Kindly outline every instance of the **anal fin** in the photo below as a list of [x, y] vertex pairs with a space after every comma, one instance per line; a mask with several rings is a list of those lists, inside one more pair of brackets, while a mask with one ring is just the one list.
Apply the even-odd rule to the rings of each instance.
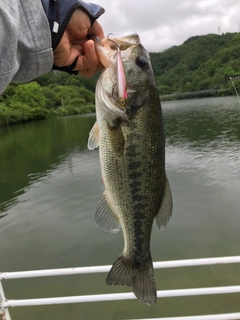
[[167, 178], [166, 177], [166, 181], [164, 193], [160, 209], [155, 218], [158, 228], [161, 229], [165, 228], [172, 215], [173, 204], [172, 201], [172, 196], [170, 186]]
[[116, 216], [112, 211], [108, 204], [105, 194], [106, 193], [104, 193], [102, 198], [98, 204], [96, 209], [95, 216], [95, 221], [99, 227], [106, 231], [113, 233], [117, 233], [120, 229], [120, 225], [118, 220]]

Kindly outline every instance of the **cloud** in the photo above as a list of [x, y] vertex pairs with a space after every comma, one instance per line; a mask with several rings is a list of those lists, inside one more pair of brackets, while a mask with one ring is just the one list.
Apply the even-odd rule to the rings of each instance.
[[240, 27], [240, 4], [239, 0], [172, 0], [165, 1], [161, 0], [116, 0], [112, 1], [106, 0], [95, 0], [94, 2], [99, 4], [105, 8], [106, 12], [99, 20], [106, 34], [112, 33], [116, 36], [121, 36], [133, 33], [138, 33], [144, 46], [150, 51], [160, 52], [174, 45], [179, 45], [192, 36], [214, 33], [238, 32]]

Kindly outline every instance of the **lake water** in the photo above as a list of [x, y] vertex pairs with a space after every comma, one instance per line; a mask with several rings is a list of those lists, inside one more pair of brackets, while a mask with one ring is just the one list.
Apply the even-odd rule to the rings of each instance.
[[[108, 234], [97, 227], [94, 222], [94, 211], [103, 191], [98, 155], [98, 151], [89, 151], [86, 147], [89, 132], [95, 121], [95, 114], [22, 124], [0, 129], [0, 214], [8, 214], [0, 220], [0, 271], [13, 271], [112, 264], [123, 249], [123, 234]], [[240, 255], [240, 105], [235, 97], [175, 101], [162, 103], [165, 126], [166, 140], [166, 167], [173, 195], [174, 205], [173, 217], [165, 230], [160, 231], [154, 225], [151, 246], [153, 261]], [[90, 319], [107, 320], [154, 317], [183, 316], [198, 314], [240, 312], [240, 294], [225, 295], [203, 296], [158, 299], [157, 307], [149, 307], [136, 300], [127, 301], [77, 304], [56, 306], [24, 307], [9, 309], [13, 320], [69, 320]], [[18, 299], [123, 292], [128, 292], [132, 289], [118, 286], [112, 287], [105, 285], [106, 274], [98, 274], [34, 279], [8, 280], [3, 283], [7, 298]], [[232, 265], [193, 267], [155, 270], [157, 286], [158, 290], [229, 285], [240, 285], [240, 265]]]

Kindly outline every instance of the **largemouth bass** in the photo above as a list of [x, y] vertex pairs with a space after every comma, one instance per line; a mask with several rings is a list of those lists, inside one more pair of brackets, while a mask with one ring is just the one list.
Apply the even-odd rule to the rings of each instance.
[[131, 286], [137, 298], [149, 305], [156, 303], [156, 288], [152, 260], [150, 250], [150, 242], [152, 227], [154, 219], [160, 229], [164, 228], [172, 215], [172, 197], [165, 171], [165, 142], [161, 106], [149, 55], [141, 43], [137, 34], [121, 38], [107, 38], [101, 39], [95, 38], [95, 46], [101, 60], [106, 67], [100, 76], [96, 86], [96, 111], [97, 121], [90, 133], [88, 144], [89, 150], [99, 147], [102, 175], [105, 191], [101, 200], [97, 206], [95, 216], [96, 223], [105, 230], [111, 232], [117, 232], [121, 226], [124, 238], [124, 249], [113, 265], [105, 282], [110, 285], [122, 285]]

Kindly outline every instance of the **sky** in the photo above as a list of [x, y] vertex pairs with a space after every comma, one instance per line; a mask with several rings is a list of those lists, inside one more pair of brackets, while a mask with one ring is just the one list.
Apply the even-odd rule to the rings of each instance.
[[116, 36], [122, 36], [134, 33], [138, 33], [142, 43], [149, 52], [161, 52], [173, 46], [180, 45], [190, 37], [198, 35], [205, 35], [210, 33], [219, 34], [230, 32], [240, 32], [240, 0], [90, 0], [100, 5], [105, 8], [106, 12], [98, 20], [102, 26], [106, 35], [112, 33]]

